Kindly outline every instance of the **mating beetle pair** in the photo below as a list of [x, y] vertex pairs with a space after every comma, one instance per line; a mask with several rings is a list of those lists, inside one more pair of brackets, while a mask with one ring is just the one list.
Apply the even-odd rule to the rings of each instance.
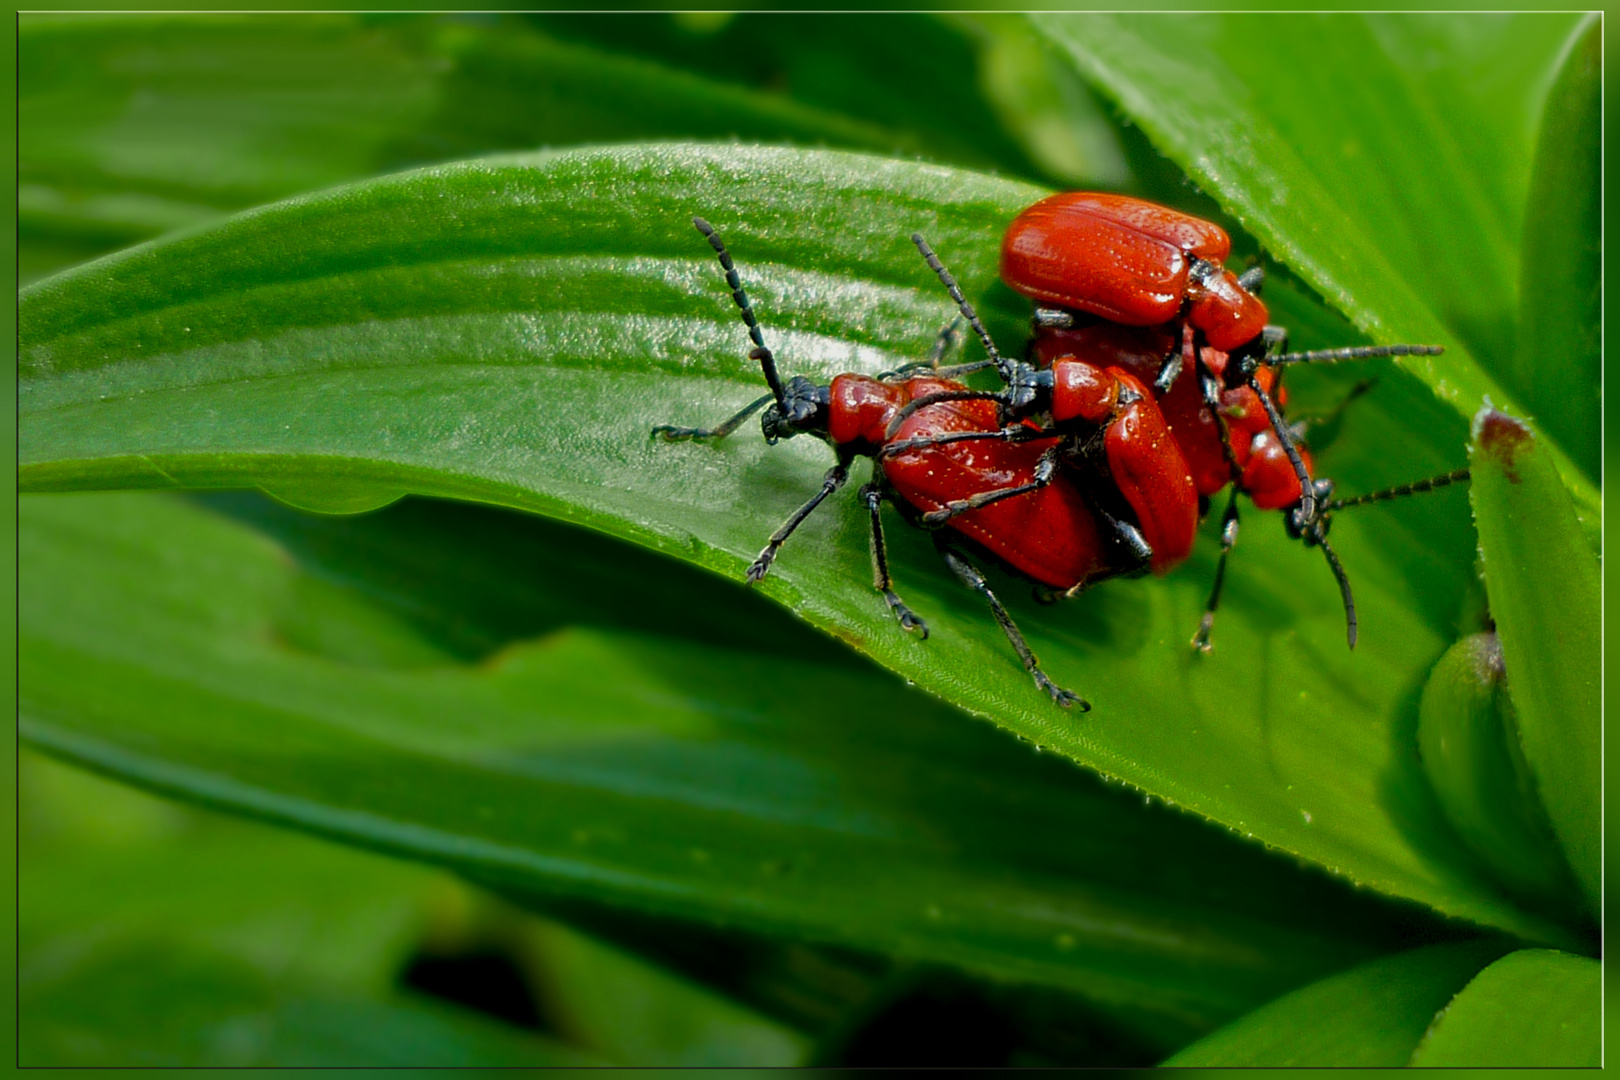
[[[949, 274], [919, 235], [912, 237], [985, 347], [987, 361], [938, 368], [946, 336], [932, 359], [883, 376], [841, 375], [824, 387], [798, 376], [783, 383], [728, 252], [711, 226], [695, 218], [721, 262], [771, 391], [709, 430], [662, 425], [653, 431], [669, 439], [722, 439], [759, 409], [768, 442], [809, 432], [832, 444], [838, 457], [818, 492], [777, 530], [746, 574], [750, 583], [763, 577], [791, 532], [846, 480], [855, 457], [874, 458], [873, 480], [860, 490], [870, 514], [874, 580], [904, 629], [928, 631], [891, 588], [879, 511], [888, 500], [914, 522], [933, 527], [936, 544], [953, 570], [985, 599], [1031, 676], [1060, 705], [1088, 704], [1049, 679], [971, 557], [985, 554], [1055, 594], [1069, 595], [1117, 573], [1164, 572], [1187, 557], [1208, 496], [1231, 483], [1216, 584], [1194, 643], [1206, 649], [1226, 558], [1236, 534], [1236, 493], [1244, 490], [1263, 508], [1288, 508], [1290, 534], [1323, 548], [1344, 595], [1350, 643], [1354, 645], [1355, 615], [1348, 582], [1325, 537], [1331, 509], [1460, 480], [1464, 472], [1352, 501], [1330, 501], [1331, 483], [1313, 480], [1297, 433], [1282, 420], [1274, 367], [1283, 363], [1440, 350], [1408, 346], [1281, 355], [1282, 332], [1267, 327], [1257, 272], [1238, 277], [1218, 265], [1230, 246], [1220, 227], [1149, 203], [1118, 196], [1076, 194], [1052, 197], [1024, 212], [1009, 231], [1001, 259], [1004, 279], [1036, 300], [1034, 363], [1004, 358]], [[998, 391], [974, 390], [953, 377], [993, 365], [1004, 384]]]
[[[1349, 580], [1327, 538], [1334, 509], [1439, 487], [1466, 478], [1466, 469], [1353, 500], [1333, 500], [1333, 482], [1313, 476], [1299, 430], [1283, 421], [1279, 369], [1293, 363], [1441, 353], [1439, 346], [1397, 345], [1287, 353], [1285, 329], [1268, 325], [1269, 313], [1257, 294], [1265, 278], [1259, 265], [1239, 277], [1220, 265], [1230, 252], [1230, 239], [1219, 226], [1145, 201], [1118, 195], [1067, 193], [1049, 197], [1022, 212], [1006, 233], [1001, 250], [1001, 276], [1011, 287], [1035, 300], [1033, 355], [1051, 374], [1052, 394], [1033, 393], [1029, 406], [1063, 421], [1063, 386], [1093, 386], [1123, 366], [1152, 381], [1155, 399], [1175, 438], [1154, 449], [1155, 467], [1146, 482], [1114, 473], [1120, 487], [1147, 522], [1147, 505], [1177, 527], [1155, 553], [1155, 573], [1186, 557], [1192, 539], [1185, 525], [1189, 511], [1202, 518], [1206, 498], [1232, 485], [1223, 519], [1221, 563], [1194, 644], [1206, 652], [1225, 568], [1238, 528], [1237, 494], [1246, 493], [1259, 508], [1283, 510], [1289, 536], [1321, 549], [1341, 591], [1349, 647], [1357, 642], [1357, 616]], [[1014, 401], [1023, 382], [1045, 378], [1026, 364], [1001, 371]], [[1188, 475], [1197, 500], [1165, 477]]]

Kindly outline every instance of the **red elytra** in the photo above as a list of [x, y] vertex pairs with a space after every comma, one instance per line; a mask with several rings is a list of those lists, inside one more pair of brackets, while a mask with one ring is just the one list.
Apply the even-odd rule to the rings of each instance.
[[[1157, 397], [1148, 389], [1172, 338], [1165, 327], [1137, 328], [1097, 322], [1081, 328], [1049, 333], [1036, 340], [1035, 355], [1045, 370], [996, 357], [1027, 393], [954, 391], [933, 398], [967, 393], [998, 405], [997, 415], [1008, 437], [1027, 435], [1019, 427], [1043, 420], [1051, 437], [1043, 443], [1063, 466], [1056, 475], [1077, 474], [1095, 509], [1112, 492], [1122, 500], [1129, 520], [1114, 523], [1113, 531], [1128, 534], [1143, 567], [1162, 575], [1189, 557], [1207, 498], [1238, 480], [1262, 508], [1278, 508], [1300, 501], [1301, 484], [1280, 442], [1260, 439], [1270, 421], [1251, 388], [1244, 386], [1223, 393], [1226, 435], [1201, 395], [1195, 365], [1187, 363], [1167, 394]], [[948, 512], [965, 513], [1020, 492], [1014, 487], [989, 487], [947, 503]], [[1205, 349], [1217, 379], [1224, 370], [1227, 354]], [[1268, 391], [1275, 385], [1276, 373], [1264, 369], [1256, 382]], [[1089, 581], [1082, 578], [1068, 588], [1072, 593]], [[1232, 446], [1230, 461], [1222, 439]], [[927, 405], [929, 395], [913, 399]]]
[[1267, 307], [1221, 265], [1230, 252], [1230, 237], [1217, 225], [1144, 200], [1119, 195], [1073, 192], [1049, 196], [1020, 213], [1002, 238], [1000, 274], [1010, 287], [1042, 304], [1083, 311], [1124, 326], [1154, 326], [1182, 318], [1204, 334], [1209, 345], [1228, 352], [1256, 339], [1268, 321]]
[[1185, 456], [1160, 408], [1138, 377], [1119, 365], [1102, 366], [1067, 357], [1052, 367], [1053, 385], [1049, 414], [1057, 428], [1066, 429], [1075, 421], [1101, 427], [1103, 449], [1111, 481], [1133, 510], [1143, 539], [1150, 551], [1150, 567], [1161, 575], [1185, 559], [1190, 552], [1198, 520], [1198, 495]]
[[[854, 373], [835, 376], [830, 387], [828, 437], [833, 446], [878, 456], [879, 465], [892, 490], [911, 507], [924, 513], [936, 512], [969, 494], [1030, 484], [1040, 457], [1060, 441], [1056, 438], [1016, 442], [990, 440], [939, 443], [882, 455], [885, 445], [970, 432], [999, 432], [996, 405], [984, 400], [942, 401], [911, 413], [889, 434], [890, 425], [906, 405], [925, 396], [968, 390], [963, 384], [933, 376], [919, 376], [892, 383]], [[1002, 500], [950, 517], [948, 524], [1013, 571], [1054, 590], [1069, 590], [1113, 572], [1092, 506], [1070, 477], [1061, 474], [1020, 498]]]
[[[1007, 384], [1006, 391], [960, 391], [931, 397], [968, 397], [995, 402], [1004, 438], [1023, 440], [1031, 437], [1030, 426], [1057, 438], [1042, 454], [1046, 476], [1074, 475], [1109, 532], [1131, 552], [1131, 558], [1110, 568], [1116, 573], [1149, 569], [1162, 575], [1185, 559], [1191, 551], [1200, 514], [1199, 495], [1187, 462], [1156, 400], [1138, 375], [1104, 357], [1095, 366], [1074, 359], [1046, 372], [1002, 356], [958, 286], [919, 233], [911, 237], [985, 346], [989, 359]], [[941, 521], [1026, 492], [1026, 487], [986, 488], [965, 498], [955, 498], [928, 520]], [[926, 396], [915, 399], [899, 417], [932, 401]], [[1081, 578], [1065, 590], [1072, 594], [1091, 581]], [[1051, 427], [1043, 430], [1035, 420], [1038, 415]], [[1163, 357], [1152, 357], [1155, 369]]]
[[[1222, 424], [1203, 398], [1196, 364], [1186, 361], [1169, 390], [1154, 399], [1185, 463], [1197, 495], [1209, 498], [1233, 482], [1233, 463], [1241, 470], [1238, 487], [1261, 509], [1281, 509], [1298, 502], [1303, 489], [1288, 457], [1270, 427], [1270, 421], [1254, 390], [1245, 385], [1221, 391], [1221, 413], [1232, 462], [1223, 446]], [[1133, 327], [1101, 322], [1074, 328], [1044, 330], [1033, 342], [1032, 354], [1039, 366], [1053, 370], [1052, 417], [1060, 422], [1080, 413], [1067, 399], [1069, 386], [1096, 383], [1101, 372], [1123, 367], [1141, 384], [1151, 385], [1175, 339], [1171, 327]], [[1254, 372], [1260, 387], [1274, 398], [1281, 409], [1288, 399], [1277, 370], [1263, 367]], [[1224, 379], [1228, 354], [1209, 346], [1202, 351], [1203, 367], [1217, 380]], [[1308, 449], [1295, 440], [1308, 471], [1312, 465]]]

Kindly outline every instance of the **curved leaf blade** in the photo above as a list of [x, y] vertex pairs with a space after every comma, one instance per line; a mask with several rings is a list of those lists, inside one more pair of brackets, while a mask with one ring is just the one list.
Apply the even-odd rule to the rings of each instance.
[[424, 1064], [597, 1064], [579, 1050], [398, 989], [396, 981], [450, 883], [439, 872], [238, 820], [200, 814], [27, 753], [20, 758], [17, 910], [19, 1061], [29, 1067], [171, 1065], [368, 1065], [383, 1061]]
[[1521, 747], [1518, 717], [1508, 690], [1500, 640], [1493, 632], [1462, 637], [1437, 664], [1423, 692], [1418, 733], [1419, 754], [1435, 794], [1460, 837], [1484, 862], [1506, 890], [1544, 911], [1561, 911], [1575, 920], [1581, 919], [1580, 889], [1559, 846]]
[[1406, 1065], [1435, 1016], [1469, 979], [1506, 949], [1500, 942], [1478, 941], [1424, 947], [1375, 960], [1281, 997], [1174, 1055], [1164, 1065], [1180, 1067], [1397, 1067]]
[[1600, 478], [1602, 373], [1602, 165], [1601, 161], [1602, 19], [1591, 16], [1570, 40], [1548, 97], [1536, 151], [1524, 231], [1518, 342], [1512, 369], [1512, 385], [1557, 442], [1568, 450], [1590, 479]]
[[1598, 961], [1549, 950], [1520, 950], [1501, 958], [1478, 974], [1443, 1010], [1412, 1057], [1411, 1065], [1430, 1067], [1599, 1067], [1602, 1063], [1601, 965]]
[[[302, 1059], [308, 1064], [353, 1067], [400, 1059], [422, 1066], [475, 1059], [508, 1066], [615, 1062], [793, 1064], [806, 1058], [805, 1035], [643, 959], [547, 919], [526, 915], [429, 867], [314, 839], [306, 834], [185, 807], [25, 751], [20, 762], [19, 983], [27, 1059], [36, 1065], [93, 1062], [121, 1064], [195, 1058], [224, 1064]], [[474, 1013], [462, 1008], [468, 989], [445, 977], [445, 967], [489, 953], [491, 942], [516, 973], [513, 985], [471, 984], [485, 993]], [[424, 1029], [400, 1044], [394, 1025], [415, 1021]], [[341, 1023], [313, 1012], [320, 1001], [334, 1002]], [[211, 983], [229, 1002], [194, 1000]], [[381, 1031], [344, 1029], [345, 1022], [372, 1020]], [[104, 976], [121, 988], [107, 1003]], [[870, 991], [855, 978], [852, 999]], [[490, 1023], [494, 1012], [519, 1028]]]
[[[633, 53], [621, 17], [500, 17], [472, 22], [434, 15], [370, 16], [335, 13], [22, 15], [19, 22], [19, 226], [24, 277], [156, 235], [264, 202], [433, 161], [548, 146], [656, 139], [736, 138], [895, 152], [933, 152], [981, 168], [1023, 161], [1003, 142], [934, 137], [962, 119], [962, 102], [917, 95], [914, 110], [876, 122], [868, 110], [833, 108], [804, 99], [817, 83], [801, 72], [788, 93], [769, 93]], [[967, 43], [921, 15], [843, 23], [841, 47], [890, 79], [894, 55], [939, 57]], [[752, 30], [804, 45], [806, 16], [778, 18]], [[710, 56], [711, 35], [696, 34], [688, 43], [693, 54]]]
[[[1520, 236], [1530, 184], [1529, 162], [1547, 85], [1579, 16], [1563, 14], [1452, 15], [1042, 15], [1034, 21], [1166, 153], [1260, 241], [1268, 253], [1300, 276], [1376, 341], [1439, 342], [1448, 348], [1446, 356], [1401, 363], [1455, 409], [1471, 413], [1486, 397], [1511, 411], [1518, 384], [1512, 374]], [[1597, 496], [1590, 479], [1566, 458], [1560, 469], [1588, 518], [1597, 517]], [[1594, 448], [1566, 446], [1563, 452], [1584, 462]], [[1466, 349], [1480, 366], [1456, 363], [1458, 348]], [[1578, 197], [1540, 187], [1538, 199]], [[1256, 62], [1256, 58], [1298, 58], [1297, 62]]]
[[1528, 425], [1501, 412], [1484, 408], [1475, 419], [1471, 490], [1490, 607], [1502, 644], [1510, 695], [1517, 710], [1519, 739], [1541, 800], [1593, 918], [1602, 910], [1602, 658], [1601, 575], [1598, 561], [1584, 542], [1576, 515], [1544, 441]]
[[[452, 868], [513, 895], [584, 900], [848, 946], [1076, 990], [1188, 1037], [1296, 983], [1388, 947], [1412, 929], [1413, 916], [1078, 773], [863, 666], [792, 657], [806, 632], [734, 586], [713, 594], [698, 574], [666, 570], [665, 595], [645, 595], [632, 584], [664, 561], [563, 529], [456, 505], [410, 503], [368, 519], [312, 519], [234, 498], [231, 518], [167, 497], [128, 494], [27, 499], [24, 512], [23, 733], [33, 742], [93, 766], [171, 792]], [[751, 639], [749, 647], [694, 646], [685, 612], [706, 606]], [[439, 591], [409, 591], [418, 566], [440, 566]], [[561, 585], [535, 566], [567, 568]]]
[[[722, 222], [787, 370], [823, 379], [840, 370], [878, 371], [923, 354], [951, 309], [904, 235], [920, 227], [976, 297], [993, 278], [993, 249], [983, 243], [1037, 193], [1026, 187], [941, 168], [828, 153], [661, 146], [491, 160], [403, 175], [247, 213], [217, 228], [142, 247], [41, 283], [23, 296], [21, 482], [31, 491], [120, 486], [260, 486], [299, 506], [345, 512], [382, 504], [409, 490], [538, 510], [642, 541], [736, 577], [771, 529], [811, 492], [827, 462], [819, 447], [790, 444], [770, 452], [742, 437], [720, 447], [658, 445], [647, 434], [656, 422], [712, 422], [758, 394], [759, 381], [707, 248], [685, 225], [694, 208]], [[1109, 582], [1060, 612], [1013, 606], [1047, 668], [1099, 704], [1089, 720], [1062, 714], [1036, 693], [982, 610], [911, 530], [889, 530], [902, 594], [937, 630], [925, 645], [902, 636], [869, 586], [864, 519], [850, 502], [810, 519], [763, 587], [809, 619], [928, 688], [1095, 769], [1385, 892], [1552, 941], [1559, 931], [1506, 905], [1458, 854], [1411, 753], [1417, 696], [1467, 587], [1471, 540], [1458, 498], [1441, 495], [1397, 515], [1374, 510], [1339, 521], [1334, 541], [1352, 568], [1366, 633], [1360, 651], [1346, 655], [1337, 592], [1323, 566], [1270, 528], [1246, 530], [1211, 661], [1185, 648], [1213, 571], [1212, 544], [1163, 582]], [[1452, 417], [1401, 386], [1357, 413], [1357, 440], [1329, 459], [1350, 490], [1378, 486], [1391, 442], [1407, 446], [1406, 467], [1446, 468]], [[1005, 328], [1022, 304], [995, 293], [985, 309]], [[1270, 581], [1264, 567], [1288, 567], [1298, 580]]]

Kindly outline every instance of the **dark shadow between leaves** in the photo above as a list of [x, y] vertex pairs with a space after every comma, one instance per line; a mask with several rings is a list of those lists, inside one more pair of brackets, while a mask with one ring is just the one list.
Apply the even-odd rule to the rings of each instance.
[[194, 495], [200, 505], [257, 529], [280, 543], [313, 579], [360, 594], [367, 602], [416, 627], [423, 639], [468, 665], [483, 662], [511, 645], [579, 625], [690, 637], [737, 649], [791, 654], [828, 663], [862, 663], [835, 643], [745, 587], [631, 544], [543, 517], [481, 505], [411, 497], [367, 515], [339, 517], [304, 514], [253, 492], [225, 492]]

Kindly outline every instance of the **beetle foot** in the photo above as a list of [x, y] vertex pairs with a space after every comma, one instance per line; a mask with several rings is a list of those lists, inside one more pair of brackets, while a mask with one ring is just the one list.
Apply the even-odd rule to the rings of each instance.
[[657, 425], [651, 429], [651, 437], [662, 437], [664, 441], [673, 442], [690, 440], [703, 437], [705, 429], [689, 428], [668, 425]]
[[921, 521], [925, 524], [930, 525], [941, 524], [972, 508], [971, 504], [965, 501], [954, 501], [946, 504], [943, 508], [923, 514]]
[[767, 575], [779, 550], [779, 544], [769, 544], [748, 568], [745, 574], [745, 582], [751, 585], [756, 583]]
[[885, 590], [884, 595], [889, 607], [896, 617], [903, 630], [908, 631], [915, 630], [920, 631], [919, 640], [926, 640], [929, 636], [929, 631], [925, 620], [918, 616], [891, 590]]
[[1080, 712], [1090, 712], [1091, 704], [1078, 694], [1063, 688], [1054, 683], [1042, 672], [1037, 669], [1033, 674], [1036, 684], [1050, 696], [1056, 704], [1067, 709], [1078, 704]]
[[1214, 612], [1206, 612], [1202, 618], [1198, 629], [1191, 642], [1194, 649], [1201, 654], [1207, 654], [1212, 652], [1213, 647], [1210, 640], [1214, 619]]

